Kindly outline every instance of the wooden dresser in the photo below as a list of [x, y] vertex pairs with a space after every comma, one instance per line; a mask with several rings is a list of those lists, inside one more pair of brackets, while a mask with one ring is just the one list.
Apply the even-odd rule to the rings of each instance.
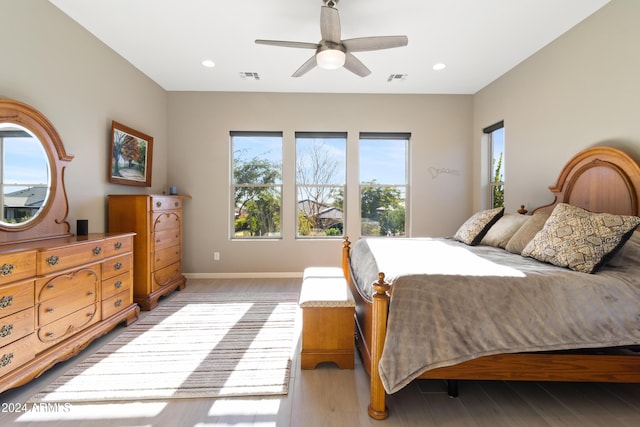
[[184, 289], [187, 280], [182, 273], [182, 214], [183, 200], [189, 196], [165, 195], [108, 195], [108, 220], [110, 232], [123, 232], [132, 231], [136, 233], [134, 240], [134, 301], [138, 303], [143, 310], [150, 310], [157, 306], [159, 298], [172, 292], [177, 289]]
[[133, 233], [120, 234], [91, 234], [87, 236], [72, 236], [4, 245], [0, 246], [0, 392], [23, 384], [38, 376], [54, 364], [77, 354], [93, 340], [107, 332], [123, 321], [128, 325], [138, 318], [139, 308], [133, 301], [132, 285], [133, 281], [132, 264]]

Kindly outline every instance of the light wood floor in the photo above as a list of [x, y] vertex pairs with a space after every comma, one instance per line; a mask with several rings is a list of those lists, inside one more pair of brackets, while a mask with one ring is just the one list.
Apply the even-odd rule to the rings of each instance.
[[[8, 403], [23, 404], [47, 383], [123, 331], [125, 327], [119, 327], [108, 335], [97, 340], [77, 357], [60, 364], [25, 386], [0, 394], [0, 425], [80, 427], [157, 426], [177, 427], [192, 426], [291, 426], [318, 427], [345, 426], [545, 426], [640, 426], [640, 384], [622, 384], [614, 385], [550, 383], [460, 382], [460, 398], [449, 398], [442, 381], [417, 381], [388, 399], [390, 415], [386, 421], [373, 421], [366, 413], [368, 398], [368, 377], [357, 357], [355, 370], [341, 370], [330, 364], [320, 366], [314, 370], [299, 370], [299, 360], [294, 359], [289, 394], [281, 398], [203, 399], [175, 400], [160, 402], [133, 402], [125, 404], [72, 405], [68, 411], [10, 413]], [[199, 280], [190, 280], [184, 292], [244, 292], [284, 290], [298, 291], [300, 279], [230, 280]]]

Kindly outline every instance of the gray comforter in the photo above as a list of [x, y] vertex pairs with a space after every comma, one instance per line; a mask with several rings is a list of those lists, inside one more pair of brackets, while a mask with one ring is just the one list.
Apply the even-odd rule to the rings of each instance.
[[398, 391], [426, 370], [454, 364], [491, 354], [618, 346], [640, 344], [640, 232], [633, 237], [611, 261], [595, 274], [579, 273], [507, 252], [503, 249], [485, 246], [472, 247], [449, 239], [361, 239], [352, 246], [351, 259], [353, 279], [366, 295], [371, 295], [371, 286], [380, 271], [386, 274], [387, 281], [393, 285], [388, 321], [388, 331], [379, 367], [384, 388], [389, 394]]

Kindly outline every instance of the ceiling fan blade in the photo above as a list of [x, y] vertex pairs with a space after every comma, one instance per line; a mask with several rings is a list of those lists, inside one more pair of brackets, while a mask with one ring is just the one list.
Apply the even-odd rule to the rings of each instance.
[[353, 52], [368, 51], [392, 48], [406, 46], [408, 43], [408, 37], [403, 35], [401, 36], [380, 36], [357, 38], [343, 40], [342, 43], [348, 51]]
[[322, 6], [321, 13], [320, 27], [322, 40], [328, 41], [336, 44], [340, 43], [341, 31], [340, 22], [338, 12], [338, 10], [332, 7], [326, 6]]
[[320, 46], [316, 43], [302, 42], [290, 41], [268, 40], [257, 39], [255, 42], [256, 44], [260, 44], [276, 46], [283, 47], [301, 48], [310, 49], [316, 49]]
[[305, 62], [292, 76], [293, 77], [299, 77], [305, 74], [309, 71], [315, 67], [316, 67], [317, 63], [315, 55], [314, 55]]
[[346, 69], [361, 77], [365, 77], [371, 73], [369, 69], [358, 59], [353, 55], [347, 52], [344, 67]]

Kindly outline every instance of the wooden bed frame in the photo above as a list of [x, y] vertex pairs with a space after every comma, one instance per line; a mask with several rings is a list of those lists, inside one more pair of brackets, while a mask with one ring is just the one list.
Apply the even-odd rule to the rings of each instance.
[[[461, 380], [573, 381], [580, 382], [616, 382], [635, 383], [640, 382], [640, 354], [597, 354], [586, 352], [521, 353], [486, 356], [451, 366], [434, 369], [423, 373], [419, 378], [430, 379]], [[563, 167], [555, 186], [549, 187], [555, 198], [553, 203], [538, 208], [533, 211], [551, 212], [557, 203], [568, 203], [596, 212], [638, 216], [640, 212], [640, 165], [621, 150], [609, 147], [593, 147], [578, 153]], [[379, 279], [373, 286], [375, 293], [370, 301], [362, 295], [351, 279], [350, 262], [350, 243], [347, 236], [344, 242], [342, 253], [342, 267], [356, 302], [356, 344], [371, 380], [368, 413], [373, 419], [385, 419], [388, 415], [385, 392], [379, 375], [378, 366], [384, 344], [390, 297], [390, 285], [384, 281], [384, 273], [379, 273]]]

